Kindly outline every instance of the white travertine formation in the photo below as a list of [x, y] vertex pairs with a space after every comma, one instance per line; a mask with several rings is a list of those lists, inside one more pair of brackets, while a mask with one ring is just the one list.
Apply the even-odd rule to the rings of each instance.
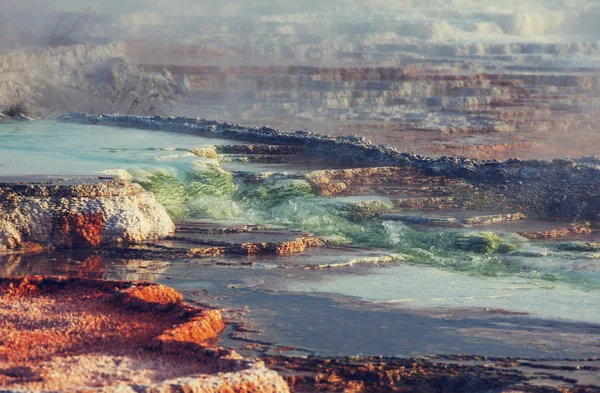
[[153, 194], [145, 191], [139, 185], [121, 181], [77, 180], [77, 182], [57, 182], [32, 184], [22, 183], [0, 183], [0, 251], [17, 250], [27, 244], [56, 247], [93, 247], [124, 242], [139, 242], [147, 239], [164, 237], [173, 231], [174, 225], [164, 208], [157, 202]]

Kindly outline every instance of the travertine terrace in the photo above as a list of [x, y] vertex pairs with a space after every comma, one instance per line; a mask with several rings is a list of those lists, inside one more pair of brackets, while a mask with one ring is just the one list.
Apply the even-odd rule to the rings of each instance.
[[[145, 118], [115, 115], [99, 116], [88, 116], [81, 113], [63, 116], [63, 121], [126, 126], [147, 129], [165, 129], [178, 132], [194, 133], [200, 136], [240, 139], [272, 144], [297, 145], [307, 159], [325, 161], [330, 164], [383, 167], [388, 166], [403, 167], [407, 169], [379, 169], [365, 170], [357, 169], [348, 173], [331, 171], [319, 172], [308, 175], [320, 194], [330, 195], [337, 192], [323, 185], [334, 181], [342, 194], [347, 188], [343, 177], [353, 177], [385, 176], [386, 181], [394, 182], [395, 170], [400, 171], [399, 176], [404, 177], [402, 171], [413, 171], [413, 175], [423, 175], [432, 182], [448, 183], [451, 188], [457, 179], [480, 188], [476, 193], [487, 191], [490, 197], [505, 200], [509, 204], [520, 205], [539, 214], [564, 219], [598, 221], [598, 199], [595, 185], [599, 180], [598, 158], [592, 157], [579, 159], [531, 160], [510, 159], [503, 162], [495, 160], [485, 161], [475, 159], [444, 157], [437, 159], [409, 153], [402, 153], [389, 145], [375, 145], [363, 137], [333, 137], [302, 131], [287, 133], [268, 127], [246, 127], [235, 124], [210, 121], [196, 118], [163, 118], [159, 117]], [[467, 199], [471, 197], [459, 183], [460, 198]], [[248, 151], [253, 157], [255, 152]]]
[[[399, 67], [259, 67], [210, 67], [174, 66], [168, 67], [176, 78], [186, 77], [190, 86], [188, 97], [190, 105], [202, 104], [204, 113], [211, 118], [216, 114], [245, 123], [268, 124], [289, 130], [306, 129], [332, 135], [361, 135], [376, 143], [387, 143], [406, 150], [432, 156], [455, 156], [486, 159], [531, 158], [577, 157], [595, 155], [597, 110], [596, 93], [600, 87], [596, 69], [570, 70], [526, 66], [521, 70], [502, 65], [479, 69], [448, 60], [446, 64], [433, 66], [418, 64]], [[158, 72], [162, 66], [151, 67]]]

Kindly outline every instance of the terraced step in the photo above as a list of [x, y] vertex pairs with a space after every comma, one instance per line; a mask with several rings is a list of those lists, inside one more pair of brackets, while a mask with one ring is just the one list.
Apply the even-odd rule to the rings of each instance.
[[521, 236], [531, 240], [551, 240], [555, 239], [570, 240], [568, 239], [587, 241], [596, 241], [600, 240], [600, 234], [592, 229], [588, 223], [578, 223], [566, 222], [548, 221], [532, 218], [528, 218], [518, 222], [514, 221], [497, 222], [489, 226], [491, 230], [517, 233]]
[[176, 231], [179, 232], [213, 233], [251, 232], [265, 229], [265, 226], [242, 223], [235, 221], [222, 221], [216, 222], [208, 220], [181, 220], [179, 221], [175, 221]]
[[336, 196], [331, 199], [342, 205], [339, 209], [350, 212], [354, 216], [358, 218], [371, 218], [383, 214], [399, 214], [397, 210], [408, 211], [460, 211], [465, 205], [456, 201], [451, 197], [407, 197], [399, 199], [380, 197], [375, 197], [367, 195], [355, 195], [353, 196]]
[[360, 265], [372, 265], [398, 263], [404, 261], [404, 256], [400, 254], [394, 254], [380, 250], [351, 247], [337, 246], [327, 246], [321, 247], [314, 247], [306, 249], [303, 253], [295, 254], [285, 254], [281, 255], [273, 254], [262, 255], [258, 258], [252, 255], [224, 255], [217, 258], [205, 258], [199, 262], [207, 266], [252, 266], [258, 268], [278, 268], [316, 270], [325, 269], [332, 269], [350, 267]]
[[519, 221], [527, 218], [521, 213], [508, 213], [480, 215], [478, 212], [466, 212], [453, 212], [442, 213], [434, 215], [425, 213], [390, 213], [379, 215], [377, 219], [389, 221], [400, 221], [413, 224], [429, 226], [471, 227], [476, 226], [486, 226], [498, 223], [512, 221]]
[[453, 197], [406, 197], [393, 200], [394, 207], [404, 210], [412, 211], [429, 210], [448, 210], [459, 209], [466, 205], [462, 202], [458, 201]]
[[306, 175], [316, 193], [327, 196], [368, 195], [384, 196], [390, 198], [396, 208], [404, 210], [437, 210], [465, 208], [469, 197], [477, 193], [473, 186], [463, 181], [449, 178], [423, 175], [417, 170], [412, 168], [392, 167], [383, 167], [381, 168], [361, 168], [355, 169], [315, 171]]
[[[107, 249], [102, 252], [106, 258], [118, 253], [121, 257], [159, 259], [171, 261], [183, 259], [198, 259], [197, 263], [204, 266], [249, 266], [271, 268], [323, 269], [348, 267], [363, 264], [383, 264], [404, 261], [404, 256], [375, 249], [346, 246], [327, 245], [317, 236], [300, 232], [268, 229], [258, 225], [250, 225], [233, 222], [200, 221], [176, 221], [176, 232], [167, 239], [121, 248]], [[362, 202], [348, 199], [348, 205], [355, 203], [358, 207]]]
[[295, 156], [278, 155], [256, 154], [249, 155], [239, 154], [218, 154], [218, 161], [222, 163], [230, 162], [247, 163], [286, 163], [294, 161]]
[[410, 185], [388, 184], [384, 186], [380, 186], [376, 187], [377, 194], [391, 195], [389, 196], [398, 195], [411, 195], [418, 196], [441, 195], [446, 195], [450, 192], [447, 188], [436, 185], [426, 185], [420, 186]]
[[333, 180], [341, 181], [348, 185], [377, 185], [386, 184], [409, 185], [438, 185], [465, 184], [460, 180], [438, 176], [430, 176], [424, 175], [416, 169], [407, 167], [371, 167], [369, 168], [336, 169], [320, 170], [311, 172], [306, 175], [307, 179], [312, 179], [316, 181]]
[[306, 146], [290, 145], [219, 145], [215, 149], [218, 154], [241, 155], [282, 155], [287, 156], [295, 154], [302, 153], [306, 150]]
[[322, 241], [316, 236], [307, 233], [283, 231], [267, 230], [258, 226], [248, 225], [236, 225], [228, 226], [220, 224], [214, 224], [194, 222], [180, 222], [174, 234], [163, 240], [152, 243], [153, 246], [188, 250], [188, 254], [196, 255], [244, 254], [249, 255], [263, 253], [286, 254], [303, 252], [306, 248], [322, 245]]

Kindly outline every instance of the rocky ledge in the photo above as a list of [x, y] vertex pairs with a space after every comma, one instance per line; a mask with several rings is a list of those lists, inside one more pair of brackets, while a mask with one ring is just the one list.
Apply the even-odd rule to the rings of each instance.
[[493, 358], [479, 356], [460, 355], [456, 356], [433, 356], [426, 358], [406, 359], [362, 356], [329, 359], [314, 357], [305, 358], [277, 356], [265, 356], [264, 360], [269, 367], [282, 372], [291, 389], [297, 392], [358, 392], [362, 393], [393, 392], [428, 393], [463, 392], [534, 393], [585, 393], [598, 392], [600, 387], [581, 383], [571, 377], [573, 372], [584, 370], [594, 373], [599, 371], [597, 359], [564, 359], [560, 363], [541, 359]]
[[0, 179], [0, 252], [16, 252], [42, 248], [67, 248], [90, 247], [127, 242], [133, 243], [166, 236], [174, 230], [174, 226], [166, 211], [156, 200], [153, 194], [145, 191], [139, 185], [120, 180], [96, 178], [70, 178], [66, 179], [36, 178], [22, 179], [14, 178]]

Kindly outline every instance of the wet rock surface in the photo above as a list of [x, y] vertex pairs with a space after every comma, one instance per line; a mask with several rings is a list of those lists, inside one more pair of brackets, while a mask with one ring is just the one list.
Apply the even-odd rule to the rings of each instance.
[[[597, 380], [598, 360], [593, 358], [566, 358], [562, 359], [471, 356], [437, 356], [407, 359], [372, 357], [325, 357], [287, 357], [294, 352], [303, 353], [300, 348], [284, 347], [258, 341], [252, 325], [235, 324], [234, 338], [243, 353], [262, 359], [270, 369], [280, 374], [294, 391], [355, 391], [359, 392], [382, 391], [418, 391], [451, 392], [484, 391], [549, 392], [597, 392]], [[151, 319], [157, 323], [155, 314], [173, 313], [173, 305], [181, 301], [181, 295], [166, 289], [157, 291], [143, 284], [138, 284], [132, 290], [118, 291], [110, 297], [109, 305], [122, 304], [129, 311], [143, 311], [154, 313]], [[60, 281], [73, 284], [81, 283], [89, 287], [96, 285], [111, 288], [117, 284], [100, 281], [57, 280], [40, 281], [36, 279], [24, 279], [33, 283], [21, 286], [27, 288], [44, 287], [43, 293], [52, 293]], [[163, 342], [174, 337], [188, 337], [190, 330], [185, 328], [171, 329], [154, 339]], [[196, 386], [193, 377], [157, 385], [174, 389], [178, 386]], [[208, 377], [200, 378], [207, 383], [227, 384], [230, 379], [229, 374], [219, 374], [219, 379]], [[200, 337], [212, 336], [216, 328], [208, 328], [201, 322]], [[187, 299], [202, 299], [195, 294], [202, 291], [196, 287], [185, 292]], [[79, 363], [71, 360], [60, 365], [75, 370]], [[120, 363], [122, 367], [134, 367], [134, 360], [123, 359]], [[218, 302], [218, 296], [206, 292], [206, 300], [212, 303]], [[189, 355], [196, 359], [200, 354], [195, 348]], [[216, 320], [211, 318], [210, 326], [223, 326]], [[284, 306], [288, 308], [298, 305], [288, 300]], [[191, 335], [198, 337], [198, 329], [191, 329]], [[152, 344], [152, 352], [164, 344]], [[228, 310], [226, 319], [236, 321]], [[175, 279], [165, 281], [172, 285], [177, 285]], [[175, 347], [178, 353], [183, 353], [178, 343]], [[75, 293], [80, 295], [86, 291], [76, 289]], [[101, 364], [106, 369], [108, 362], [104, 359]], [[242, 376], [253, 373], [252, 371], [241, 372]], [[499, 315], [506, 313], [501, 310], [494, 310]], [[202, 361], [202, 368], [211, 364]], [[183, 372], [188, 369], [179, 367], [178, 372]], [[5, 280], [18, 283], [21, 279]], [[150, 377], [142, 373], [137, 378]], [[222, 344], [230, 346], [227, 338]], [[136, 269], [132, 263], [128, 269]], [[113, 268], [106, 264], [107, 271]], [[271, 313], [279, 309], [270, 308]], [[382, 324], [385, 319], [377, 319]], [[400, 319], [394, 318], [399, 324]]]

